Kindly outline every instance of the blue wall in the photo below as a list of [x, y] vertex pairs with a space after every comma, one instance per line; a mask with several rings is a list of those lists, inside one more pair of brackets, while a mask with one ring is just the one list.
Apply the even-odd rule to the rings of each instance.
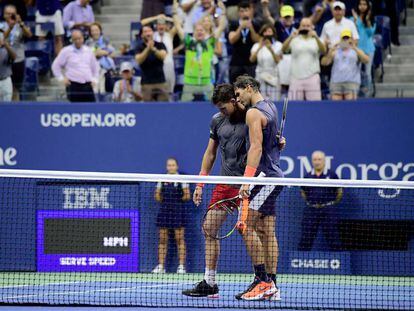
[[[182, 173], [197, 174], [209, 134], [208, 127], [211, 117], [217, 111], [211, 104], [202, 103], [95, 104], [51, 104], [34, 103], [30, 104], [0, 104], [0, 168], [162, 173], [165, 169], [165, 159], [170, 156], [178, 157]], [[283, 154], [282, 167], [289, 177], [301, 177], [308, 167], [311, 152], [316, 149], [325, 150], [333, 166], [343, 178], [414, 180], [414, 121], [414, 100], [379, 100], [351, 102], [290, 102], [285, 133], [289, 145]], [[62, 209], [62, 198], [56, 195], [47, 197], [51, 206], [45, 207], [44, 195], [45, 187], [37, 185], [35, 180], [13, 181], [0, 179], [0, 270], [36, 270], [35, 209]], [[366, 192], [346, 191], [340, 209], [341, 219], [396, 220], [414, 220], [413, 194], [407, 191], [383, 193], [371, 189], [369, 199]], [[290, 188], [284, 191], [278, 202], [278, 234], [282, 250], [280, 271], [289, 271], [289, 251], [295, 251], [300, 235], [300, 222], [304, 206], [297, 189]], [[141, 218], [141, 247], [145, 246], [145, 252], [141, 252], [141, 270], [149, 271], [156, 263], [156, 242], [157, 232], [154, 222], [158, 207], [153, 200], [153, 185], [141, 184], [139, 207]], [[190, 271], [200, 270], [200, 264], [203, 260], [203, 239], [199, 230], [200, 220], [203, 210], [188, 204], [187, 209], [190, 215], [187, 231], [188, 253], [188, 267]], [[241, 239], [236, 235], [224, 242], [221, 266], [221, 271], [234, 272], [234, 267], [230, 259], [236, 251], [247, 258]], [[387, 253], [389, 258], [406, 268], [405, 273], [414, 273], [412, 246], [409, 252]], [[377, 256], [358, 252], [350, 260], [354, 273], [376, 274], [361, 264], [367, 256]], [[75, 123], [68, 126], [51, 126], [47, 119], [52, 113], [54, 118], [68, 122], [84, 118], [84, 123]], [[108, 122], [103, 126], [90, 126], [91, 113], [93, 118], [106, 117]], [[244, 260], [242, 265], [236, 267], [242, 271], [250, 271], [250, 260]], [[110, 200], [123, 200], [115, 189]], [[319, 239], [316, 246], [323, 250], [323, 239]], [[390, 270], [396, 264], [389, 264], [388, 274], [395, 274]], [[113, 120], [117, 120], [119, 126], [113, 126]], [[219, 170], [216, 164], [215, 173]]]

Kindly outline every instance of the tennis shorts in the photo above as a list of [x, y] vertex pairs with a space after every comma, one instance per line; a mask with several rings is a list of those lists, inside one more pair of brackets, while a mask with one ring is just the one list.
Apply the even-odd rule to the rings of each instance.
[[256, 185], [251, 191], [249, 199], [250, 203], [249, 208], [260, 212], [264, 216], [276, 216], [276, 201], [284, 186], [266, 185]]
[[[209, 203], [209, 207], [214, 204], [221, 200], [228, 199], [235, 197], [239, 194], [240, 186], [236, 186], [219, 184], [218, 183], [213, 190], [210, 202]], [[223, 204], [230, 208], [233, 206], [228, 202], [224, 202]], [[239, 199], [237, 199], [237, 204], [239, 203]], [[219, 206], [215, 206], [214, 208], [219, 208]]]

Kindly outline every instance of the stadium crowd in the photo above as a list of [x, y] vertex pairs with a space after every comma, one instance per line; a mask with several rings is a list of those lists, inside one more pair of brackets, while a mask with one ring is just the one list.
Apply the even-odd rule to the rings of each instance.
[[[61, 1], [57, 0], [0, 0], [1, 19], [0, 30], [0, 101], [17, 101], [25, 97], [20, 94], [30, 90], [30, 79], [26, 79], [25, 57], [34, 55], [29, 42], [48, 43], [45, 56], [39, 56], [40, 73], [47, 74], [51, 69], [54, 77], [64, 83], [69, 101], [84, 101], [107, 100], [120, 102], [149, 101], [178, 101], [209, 100], [214, 86], [219, 83], [234, 82], [237, 76], [247, 74], [257, 78], [261, 84], [261, 92], [270, 99], [277, 100], [284, 96], [299, 100], [317, 100], [329, 98], [333, 100], [346, 100], [373, 96], [374, 57], [376, 50], [382, 48], [374, 45], [374, 35], [381, 32], [375, 16], [388, 15], [391, 22], [391, 40], [394, 45], [399, 45], [398, 30], [399, 15], [395, 1], [381, 0], [348, 0], [338, 1], [330, 0], [280, 1], [274, 0], [228, 1], [218, 0], [144, 1], [142, 18], [138, 26], [139, 31], [128, 44], [115, 48], [104, 34], [105, 30], [102, 24], [96, 22], [90, 0]], [[36, 46], [35, 52], [45, 52], [45, 46]]]

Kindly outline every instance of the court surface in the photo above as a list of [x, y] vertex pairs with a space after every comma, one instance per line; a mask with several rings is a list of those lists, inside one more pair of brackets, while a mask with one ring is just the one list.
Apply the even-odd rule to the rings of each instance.
[[[181, 295], [182, 290], [188, 288], [194, 284], [191, 280], [201, 280], [203, 276], [199, 274], [187, 274], [183, 275], [171, 274], [158, 275], [138, 273], [133, 274], [123, 273], [108, 273], [104, 274], [94, 273], [17, 273], [0, 273], [0, 303], [31, 304], [35, 303], [50, 304], [80, 305], [90, 304], [101, 306], [137, 306], [137, 308], [110, 308], [110, 310], [143, 310], [153, 307], [160, 309], [181, 310], [185, 307], [189, 307], [194, 310], [199, 307], [210, 308], [232, 308], [237, 309], [246, 308], [279, 309], [304, 310], [323, 309], [336, 310], [349, 309], [414, 310], [414, 278], [394, 277], [389, 277], [329, 275], [278, 275], [278, 285], [281, 289], [282, 301], [264, 301], [254, 302], [238, 301], [234, 299], [234, 295], [245, 288], [251, 280], [251, 275], [237, 274], [219, 274], [220, 298], [216, 299], [200, 298], [189, 298]], [[41, 310], [109, 310], [108, 308], [78, 308], [74, 306], [65, 308], [42, 307]], [[7, 310], [35, 310], [39, 307], [18, 307], [6, 306]]]

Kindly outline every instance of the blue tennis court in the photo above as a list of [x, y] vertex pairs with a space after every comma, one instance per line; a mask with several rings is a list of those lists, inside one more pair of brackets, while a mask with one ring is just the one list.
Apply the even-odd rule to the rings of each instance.
[[[192, 274], [181, 276], [169, 274], [159, 277], [149, 274], [76, 274], [72, 276], [70, 274], [2, 273], [3, 280], [0, 290], [0, 299], [1, 303], [18, 304], [48, 304], [114, 306], [169, 307], [180, 308], [184, 307], [197, 308], [202, 307], [217, 308], [300, 309], [355, 309], [410, 310], [414, 309], [414, 278], [378, 277], [366, 277], [322, 275], [281, 275], [279, 284], [282, 296], [282, 301], [258, 301], [254, 302], [238, 301], [234, 299], [234, 295], [248, 286], [249, 275], [228, 274], [220, 276], [220, 298], [216, 299], [200, 298], [189, 298], [181, 295], [181, 291], [192, 285], [188, 280], [198, 280], [202, 275]], [[22, 284], [23, 279], [30, 280], [33, 284]], [[3, 281], [8, 280], [8, 285]], [[10, 284], [12, 280], [16, 284]]]

